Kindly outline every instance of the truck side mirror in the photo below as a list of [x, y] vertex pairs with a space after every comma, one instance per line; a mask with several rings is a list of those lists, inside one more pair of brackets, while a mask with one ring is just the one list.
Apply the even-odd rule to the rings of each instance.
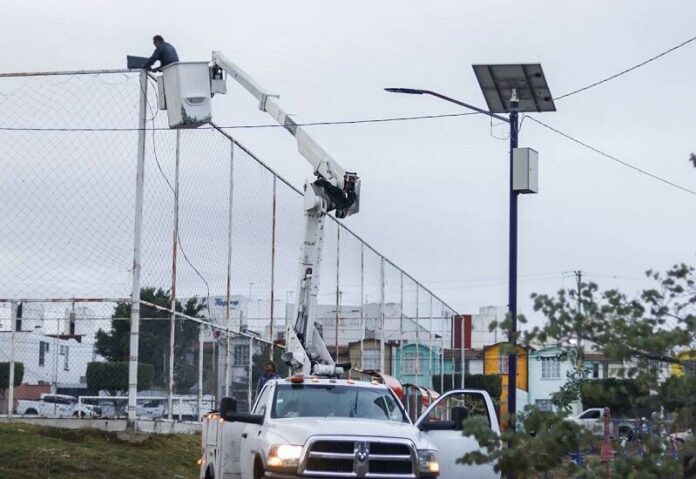
[[232, 414], [237, 413], [237, 402], [236, 398], [232, 397], [223, 397], [220, 402], [220, 413], [221, 417], [225, 418]]

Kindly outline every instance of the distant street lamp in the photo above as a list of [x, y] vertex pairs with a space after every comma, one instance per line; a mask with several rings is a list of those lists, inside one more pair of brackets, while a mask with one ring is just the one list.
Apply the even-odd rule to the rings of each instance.
[[[477, 107], [429, 90], [402, 88], [385, 88], [387, 92], [407, 94], [424, 94], [436, 97], [507, 123], [510, 127], [509, 157], [510, 161], [509, 210], [509, 269], [508, 302], [510, 321], [508, 340], [511, 345], [512, 351], [508, 358], [508, 413], [513, 416], [516, 412], [517, 342], [517, 196], [521, 193], [536, 193], [538, 189], [537, 152], [528, 148], [518, 148], [519, 121], [518, 116], [519, 112], [538, 112], [555, 111], [555, 105], [540, 64], [512, 64], [510, 65], [474, 65], [473, 68], [487, 104], [488, 110]], [[502, 116], [497, 113], [508, 113], [509, 117]]]

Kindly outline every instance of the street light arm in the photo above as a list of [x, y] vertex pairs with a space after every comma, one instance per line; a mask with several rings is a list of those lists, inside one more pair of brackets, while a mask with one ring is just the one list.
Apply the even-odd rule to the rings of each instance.
[[385, 88], [385, 91], [392, 93], [415, 94], [425, 94], [433, 96], [458, 105], [474, 111], [491, 117], [506, 123], [510, 122], [509, 118], [501, 116], [486, 110], [460, 101], [444, 95], [428, 90], [401, 88]]

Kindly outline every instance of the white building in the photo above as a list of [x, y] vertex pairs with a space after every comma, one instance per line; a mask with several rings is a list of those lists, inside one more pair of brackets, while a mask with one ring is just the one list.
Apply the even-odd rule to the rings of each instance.
[[472, 315], [471, 348], [476, 349], [482, 349], [487, 346], [495, 344], [507, 340], [507, 332], [500, 328], [497, 328], [492, 331], [488, 330], [491, 322], [496, 321], [500, 324], [505, 320], [508, 311], [507, 307], [487, 306], [480, 309], [478, 314]]
[[79, 336], [66, 336], [48, 335], [35, 331], [22, 331], [14, 333], [14, 346], [11, 341], [12, 333], [3, 330], [0, 334], [0, 362], [9, 362], [13, 356], [15, 362], [21, 362], [24, 366], [23, 384], [50, 384], [54, 390], [58, 388], [77, 388], [86, 386], [86, 369], [88, 363], [99, 359], [95, 352], [93, 343], [84, 343]]

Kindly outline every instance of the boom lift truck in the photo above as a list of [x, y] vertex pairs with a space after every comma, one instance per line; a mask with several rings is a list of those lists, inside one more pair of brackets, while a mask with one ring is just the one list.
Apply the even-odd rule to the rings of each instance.
[[224, 71], [258, 99], [260, 109], [268, 113], [296, 138], [300, 154], [312, 165], [316, 179], [304, 182], [304, 230], [295, 318], [286, 325], [286, 348], [283, 358], [290, 366], [293, 375], [289, 379], [268, 381], [258, 395], [250, 413], [238, 413], [235, 398], [222, 398], [219, 409], [203, 418], [200, 479], [371, 478], [375, 479], [458, 478], [484, 479], [500, 477], [490, 464], [471, 466], [456, 463], [466, 451], [480, 450], [476, 439], [462, 435], [462, 420], [469, 415], [483, 416], [496, 434], [500, 432], [492, 400], [485, 391], [463, 390], [451, 391], [441, 396], [426, 409], [422, 416], [412, 423], [392, 387], [376, 380], [364, 382], [338, 378], [350, 369], [350, 364], [335, 364], [313, 322], [318, 289], [325, 216], [332, 210], [339, 219], [349, 216], [359, 211], [360, 181], [357, 175], [342, 168], [298, 125], [277, 105], [276, 96], [266, 92], [241, 69], [218, 52], [214, 52], [211, 76], [218, 79]]

